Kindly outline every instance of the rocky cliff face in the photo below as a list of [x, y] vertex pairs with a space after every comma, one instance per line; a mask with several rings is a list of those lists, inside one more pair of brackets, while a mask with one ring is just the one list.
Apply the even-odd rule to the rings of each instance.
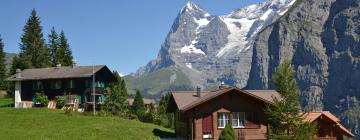
[[[254, 52], [250, 75], [248, 82], [247, 88], [254, 89], [262, 89], [273, 88], [271, 81], [271, 77], [281, 62], [285, 60], [291, 61], [295, 68], [297, 81], [300, 89], [303, 105], [306, 109], [315, 110], [328, 110], [343, 118], [344, 122], [350, 122], [341, 114], [345, 111], [350, 108], [359, 106], [360, 92], [360, 46], [359, 42], [360, 24], [360, 0], [298, 0], [290, 11], [282, 17], [276, 22], [259, 33], [255, 41], [253, 51]], [[352, 124], [350, 127], [354, 133], [360, 134], [359, 130], [355, 130], [359, 124]]]
[[246, 85], [250, 70], [252, 53], [252, 45], [258, 32], [275, 21], [287, 11], [296, 0], [273, 0], [239, 9], [234, 11], [228, 15], [220, 16], [215, 16], [211, 15], [201, 8], [192, 2], [188, 2], [181, 10], [174, 22], [170, 31], [161, 48], [157, 58], [138, 70], [133, 76], [141, 77], [163, 68], [174, 67], [180, 70], [188, 76], [193, 85], [206, 86], [213, 83], [224, 82], [229, 85], [243, 87]]

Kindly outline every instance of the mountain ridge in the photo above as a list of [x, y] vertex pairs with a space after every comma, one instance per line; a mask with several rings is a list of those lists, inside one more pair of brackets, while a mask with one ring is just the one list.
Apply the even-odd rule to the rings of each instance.
[[206, 11], [192, 2], [188, 2], [180, 11], [173, 24], [158, 54], [157, 58], [151, 61], [145, 66], [138, 69], [132, 76], [139, 77], [146, 75], [154, 71], [172, 66], [177, 68], [187, 74], [193, 85], [197, 85], [203, 87], [213, 84], [223, 82], [229, 85], [244, 87], [246, 83], [250, 69], [252, 52], [252, 46], [253, 40], [257, 33], [264, 27], [272, 23], [289, 9], [296, 0], [277, 0], [251, 5], [247, 7], [238, 9], [227, 15], [217, 16], [211, 15]]

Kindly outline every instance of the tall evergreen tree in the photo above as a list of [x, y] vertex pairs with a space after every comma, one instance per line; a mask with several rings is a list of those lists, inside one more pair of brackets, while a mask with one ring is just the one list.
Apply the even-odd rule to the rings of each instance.
[[56, 66], [59, 62], [59, 61], [56, 54], [57, 54], [57, 53], [59, 46], [59, 38], [57, 33], [56, 32], [54, 27], [53, 26], [51, 32], [48, 36], [49, 41], [48, 42], [48, 46], [50, 50], [50, 54], [51, 64], [52, 66]]
[[132, 110], [135, 115], [137, 115], [140, 120], [142, 120], [144, 118], [145, 114], [145, 109], [142, 95], [141, 95], [139, 90], [137, 90], [136, 93], [133, 104], [132, 105]]
[[127, 113], [128, 109], [127, 107], [128, 105], [127, 100], [126, 100], [128, 95], [126, 89], [125, 84], [122, 84], [124, 80], [119, 76], [118, 72], [114, 71], [113, 74], [117, 79], [118, 82], [116, 82], [110, 85], [108, 91], [109, 91], [108, 96], [108, 98], [105, 103], [105, 108], [106, 110], [111, 112], [114, 115], [129, 115], [123, 113]]
[[4, 44], [3, 44], [1, 36], [0, 37], [0, 90], [6, 90], [7, 88], [8, 87], [6, 82], [4, 81], [6, 77], [6, 68], [5, 59]]
[[[280, 99], [274, 98], [273, 106], [270, 106], [266, 108], [265, 112], [268, 116], [268, 122], [270, 126], [270, 132], [268, 136], [270, 140], [271, 139], [288, 140], [299, 138], [306, 134], [300, 132], [308, 132], [312, 134], [314, 131], [314, 127], [310, 126], [312, 124], [304, 124], [303, 119], [303, 113], [301, 113], [300, 101], [298, 93], [298, 90], [295, 78], [295, 74], [292, 66], [289, 61], [284, 61], [278, 68], [276, 72], [273, 77], [274, 82], [276, 87], [276, 91], [283, 97]], [[308, 130], [304, 130], [308, 128]]]
[[64, 31], [61, 31], [59, 38], [59, 47], [56, 54], [58, 58], [60, 63], [65, 66], [69, 66], [73, 65], [73, 60], [72, 51], [71, 51], [69, 43], [67, 41], [67, 37], [66, 39]]
[[168, 128], [174, 128], [174, 114], [172, 113], [167, 113], [166, 110], [168, 106], [169, 101], [171, 97], [171, 94], [169, 93], [161, 97], [161, 99], [159, 103], [159, 107], [157, 108], [161, 121], [161, 125]]
[[40, 19], [37, 15], [35, 9], [33, 9], [29, 18], [23, 30], [24, 32], [21, 37], [20, 49], [19, 58], [19, 64], [17, 64], [22, 66], [19, 68], [40, 68], [47, 67], [51, 65], [50, 60], [49, 50], [46, 46], [45, 41], [43, 38], [42, 28], [40, 25]]

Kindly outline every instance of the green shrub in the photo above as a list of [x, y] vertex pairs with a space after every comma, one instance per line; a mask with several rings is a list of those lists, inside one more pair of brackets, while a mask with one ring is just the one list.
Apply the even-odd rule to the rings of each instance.
[[231, 124], [227, 124], [221, 133], [220, 138], [219, 136], [219, 140], [236, 140], [236, 136], [234, 130], [235, 129], [233, 129]]
[[56, 96], [55, 99], [56, 104], [56, 108], [61, 109], [65, 106], [65, 96]]
[[42, 107], [47, 106], [48, 102], [49, 102], [48, 97], [48, 96], [43, 93], [45, 92], [38, 92], [40, 93], [36, 93], [34, 99], [35, 97], [35, 104], [38, 106]]

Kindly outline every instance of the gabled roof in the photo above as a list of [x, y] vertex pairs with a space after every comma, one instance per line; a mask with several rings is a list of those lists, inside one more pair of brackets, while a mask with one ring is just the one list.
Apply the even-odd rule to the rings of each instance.
[[[151, 99], [143, 98], [144, 105], [148, 105], [152, 104], [155, 105], [155, 103], [156, 103], [154, 99]], [[128, 102], [131, 107], [134, 101], [134, 98], [128, 98], [127, 101]]]
[[338, 118], [330, 112], [328, 111], [323, 111], [319, 112], [308, 112], [304, 114], [304, 121], [311, 122], [315, 121], [316, 120], [322, 116], [326, 117], [335, 123], [336, 125], [337, 126], [344, 132], [350, 136], [354, 137], [354, 134], [353, 134], [343, 126], [341, 125], [340, 120], [339, 118]]
[[172, 96], [175, 102], [178, 109], [182, 111], [185, 111], [190, 109], [201, 104], [219, 96], [228, 93], [233, 93], [244, 94], [264, 102], [267, 103], [271, 104], [273, 102], [273, 98], [272, 97], [276, 98], [281, 99], [281, 97], [276, 91], [270, 90], [242, 90], [238, 88], [234, 87], [228, 87], [230, 88], [225, 88], [214, 91], [202, 91], [201, 93], [201, 97], [197, 97], [196, 95], [196, 91], [191, 91], [183, 92], [185, 91], [176, 92], [172, 92]]
[[93, 69], [94, 67], [94, 72], [100, 71], [101, 69], [105, 68], [111, 72], [105, 65], [97, 65], [93, 66], [76, 66], [70, 67], [72, 66], [62, 67], [52, 67], [46, 68], [26, 69], [21, 71], [21, 76], [20, 78], [16, 78], [16, 74], [11, 76], [5, 80], [9, 81], [16, 81], [35, 80], [52, 79], [73, 78], [84, 78], [91, 77], [93, 74]]

